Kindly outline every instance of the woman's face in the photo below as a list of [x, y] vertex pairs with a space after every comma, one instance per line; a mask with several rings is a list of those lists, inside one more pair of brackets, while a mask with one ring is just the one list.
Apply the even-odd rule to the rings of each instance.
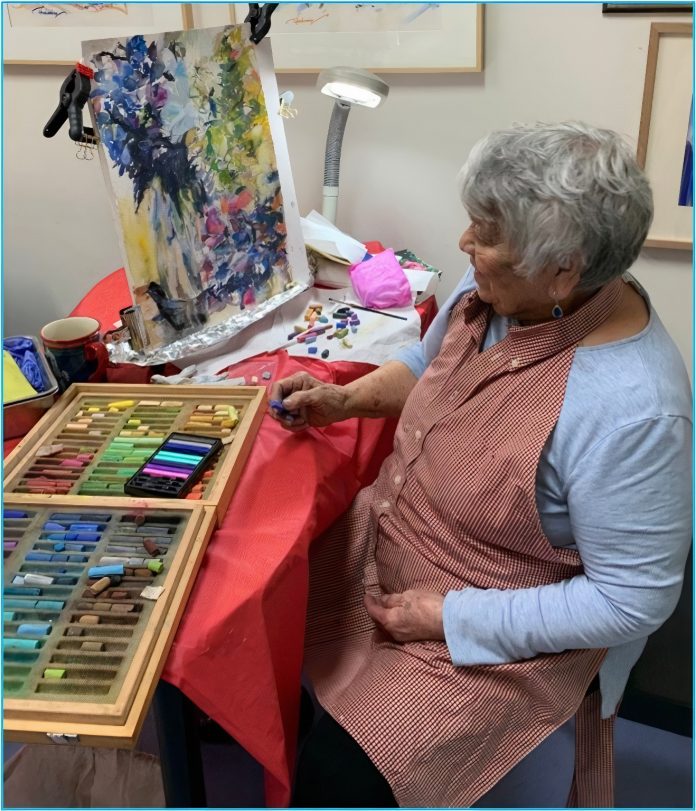
[[469, 254], [475, 271], [474, 276], [481, 300], [492, 305], [497, 314], [523, 321], [546, 320], [550, 318], [554, 302], [553, 294], [554, 270], [542, 271], [529, 280], [515, 273], [516, 258], [507, 244], [503, 242], [496, 226], [473, 220], [460, 239], [459, 246], [462, 251]]

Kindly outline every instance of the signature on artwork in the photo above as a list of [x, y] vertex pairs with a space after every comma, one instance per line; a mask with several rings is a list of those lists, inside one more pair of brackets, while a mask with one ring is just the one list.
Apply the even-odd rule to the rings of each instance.
[[321, 20], [330, 16], [328, 13], [325, 13], [320, 16], [315, 18], [311, 18], [295, 17], [288, 20], [287, 21], [288, 24], [293, 24], [298, 25], [307, 24], [311, 25]]
[[[123, 14], [128, 14], [126, 3], [92, 2], [94, 3], [72, 3], [64, 5], [56, 4], [42, 4], [31, 8], [31, 13], [41, 16], [56, 18], [76, 11], [80, 12], [97, 13], [108, 11], [116, 11]], [[16, 10], [20, 10], [27, 7], [23, 4], [12, 4], [12, 8]]]
[[32, 13], [40, 15], [56, 17], [60, 16], [67, 13], [66, 11], [57, 7], [48, 6], [40, 5], [32, 9]]

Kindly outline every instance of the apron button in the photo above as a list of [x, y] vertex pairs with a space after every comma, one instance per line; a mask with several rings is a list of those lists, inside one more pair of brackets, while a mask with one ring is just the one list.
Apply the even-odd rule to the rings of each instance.
[[394, 478], [394, 484], [398, 486], [401, 483], [402, 479], [401, 475], [396, 475]]
[[422, 436], [422, 434], [420, 430], [416, 430], [415, 435], [416, 440], [420, 440]]
[[391, 506], [390, 502], [385, 500], [380, 505], [382, 509], [387, 510], [391, 507]]

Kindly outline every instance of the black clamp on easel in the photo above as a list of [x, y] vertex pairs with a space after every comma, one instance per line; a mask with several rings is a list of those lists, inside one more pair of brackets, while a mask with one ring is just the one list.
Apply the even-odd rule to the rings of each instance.
[[44, 128], [43, 133], [46, 138], [53, 137], [67, 120], [69, 121], [69, 137], [74, 141], [84, 143], [96, 143], [97, 139], [94, 130], [90, 127], [83, 127], [82, 109], [89, 97], [91, 83], [94, 73], [92, 69], [78, 62], [75, 67], [65, 79], [60, 89], [58, 106]]
[[270, 29], [272, 14], [280, 3], [265, 3], [262, 5], [258, 3], [249, 3], [249, 11], [244, 22], [250, 23], [251, 29], [251, 34], [250, 39], [255, 44], [259, 44]]

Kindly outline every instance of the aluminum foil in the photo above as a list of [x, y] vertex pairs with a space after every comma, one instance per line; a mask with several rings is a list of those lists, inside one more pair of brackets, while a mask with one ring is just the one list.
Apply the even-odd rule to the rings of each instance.
[[243, 311], [214, 326], [204, 327], [176, 341], [154, 349], [135, 351], [128, 340], [107, 344], [111, 363], [127, 363], [143, 366], [155, 365], [174, 362], [209, 349], [219, 343], [225, 342], [247, 327], [269, 314], [307, 289], [311, 285], [296, 283], [293, 287], [278, 294], [250, 310]]

